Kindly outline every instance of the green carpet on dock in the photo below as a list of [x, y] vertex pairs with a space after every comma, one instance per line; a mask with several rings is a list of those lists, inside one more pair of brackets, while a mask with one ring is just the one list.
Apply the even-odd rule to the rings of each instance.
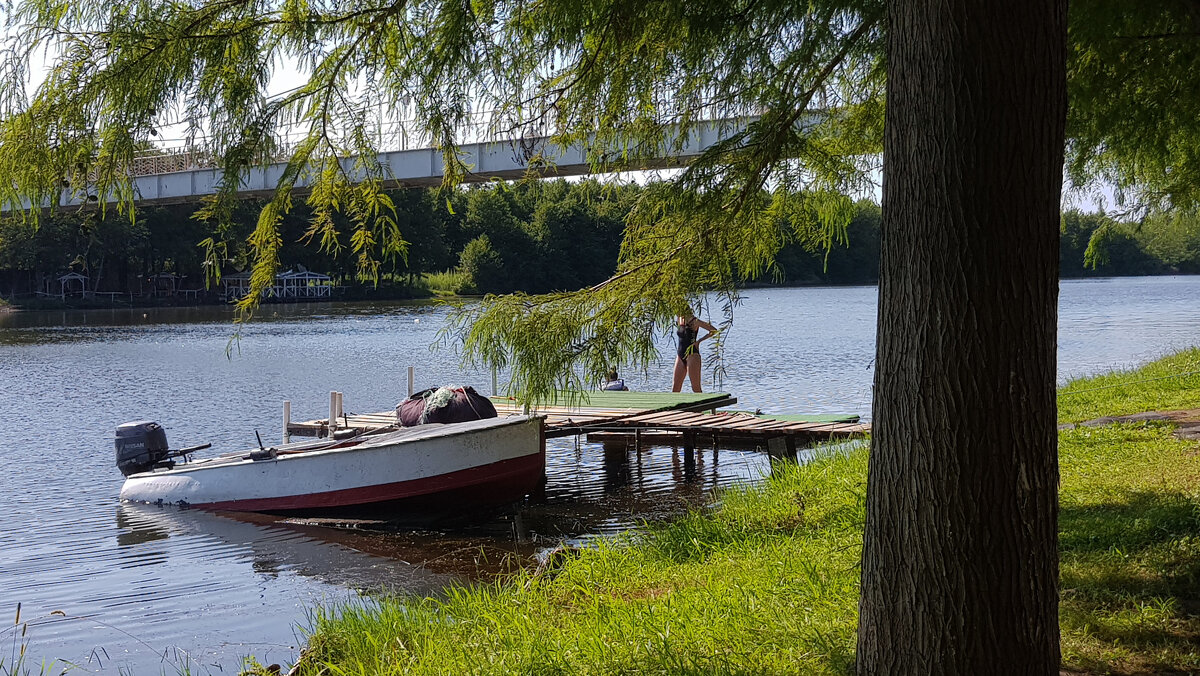
[[[649, 412], [699, 406], [709, 402], [718, 403], [732, 398], [730, 394], [721, 392], [705, 393], [683, 392], [679, 393], [636, 391], [599, 391], [575, 392], [559, 391], [551, 405], [587, 408], [618, 409], [637, 409]], [[492, 400], [504, 402], [511, 401], [509, 398], [493, 396]]]

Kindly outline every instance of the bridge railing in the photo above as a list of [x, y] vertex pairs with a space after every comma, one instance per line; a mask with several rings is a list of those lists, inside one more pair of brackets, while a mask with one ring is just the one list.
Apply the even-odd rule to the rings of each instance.
[[[159, 141], [157, 146], [136, 153], [131, 168], [131, 176], [154, 175], [202, 169], [214, 169], [220, 166], [220, 160], [201, 136], [187, 139], [168, 139]], [[549, 124], [525, 125], [497, 125], [494, 112], [475, 115], [456, 131], [456, 141], [460, 144], [514, 141], [543, 138], [551, 134]], [[432, 137], [413, 119], [403, 120], [381, 120], [367, 130], [379, 153], [432, 147]], [[297, 125], [291, 125], [276, 131], [275, 151], [258, 159], [265, 164], [285, 162], [291, 158], [297, 146], [308, 134], [307, 128]], [[349, 133], [332, 139], [338, 144], [349, 149]]]
[[[156, 147], [140, 152], [135, 156], [131, 170], [133, 177], [218, 168], [221, 162], [203, 137], [192, 137], [188, 139], [161, 140]], [[514, 121], [495, 111], [481, 111], [470, 116], [467, 122], [456, 129], [456, 142], [460, 144], [503, 142], [532, 144], [553, 134], [554, 122], [548, 118], [531, 123]], [[431, 148], [434, 141], [417, 119], [389, 119], [381, 112], [367, 132], [379, 153]], [[308, 135], [308, 127], [300, 125], [290, 125], [276, 130], [275, 150], [269, 156], [258, 158], [262, 164], [282, 163], [290, 159], [298, 145]], [[752, 119], [757, 113], [719, 111], [713, 110], [696, 122], [717, 122], [735, 119]], [[352, 148], [348, 131], [342, 130], [332, 141], [346, 149]]]

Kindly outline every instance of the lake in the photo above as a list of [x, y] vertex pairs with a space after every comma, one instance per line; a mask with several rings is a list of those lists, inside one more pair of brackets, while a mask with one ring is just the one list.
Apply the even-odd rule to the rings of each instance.
[[[176, 673], [183, 664], [194, 674], [237, 673], [244, 655], [281, 663], [295, 660], [308, 607], [380, 588], [433, 594], [449, 583], [494, 574], [564, 540], [576, 542], [615, 533], [711, 503], [714, 488], [756, 481], [770, 468], [761, 453], [703, 448], [693, 462], [671, 447], [652, 447], [639, 454], [567, 438], [548, 446], [546, 502], [433, 531], [368, 524], [356, 529], [332, 528], [320, 521], [225, 515], [117, 502], [122, 477], [114, 465], [112, 437], [116, 424], [146, 418], [160, 421], [174, 447], [210, 442], [224, 450], [250, 447], [257, 429], [268, 443], [280, 437], [281, 401], [291, 400], [294, 420], [324, 417], [330, 389], [344, 392], [346, 412], [390, 410], [407, 394], [407, 366], [415, 366], [418, 388], [455, 382], [490, 391], [491, 374], [463, 371], [453, 351], [429, 351], [445, 318], [445, 307], [424, 303], [269, 305], [236, 343], [226, 308], [35, 312], [0, 315], [0, 458], [9, 472], [0, 494], [0, 628], [0, 661], [9, 666], [22, 640], [34, 672], [43, 660], [76, 663], [84, 673]], [[732, 392], [742, 407], [780, 413], [857, 413], [869, 419], [876, 318], [875, 287], [750, 289], [738, 309], [726, 342], [726, 372], [718, 383], [706, 372], [705, 388]], [[1066, 281], [1060, 289], [1059, 380], [1135, 365], [1200, 342], [1200, 276]], [[669, 390], [673, 350], [663, 338], [663, 362], [648, 373], [622, 373], [632, 389]], [[11, 625], [19, 603], [29, 630], [23, 640]]]

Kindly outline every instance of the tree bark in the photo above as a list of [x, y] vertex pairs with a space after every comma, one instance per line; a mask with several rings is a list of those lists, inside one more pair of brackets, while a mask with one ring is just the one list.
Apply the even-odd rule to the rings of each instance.
[[1066, 0], [894, 0], [890, 1], [881, 266], [873, 434], [868, 483], [857, 667], [859, 674], [1057, 674], [1059, 666], [1057, 522], [1056, 351], [1059, 228], [1065, 117]]

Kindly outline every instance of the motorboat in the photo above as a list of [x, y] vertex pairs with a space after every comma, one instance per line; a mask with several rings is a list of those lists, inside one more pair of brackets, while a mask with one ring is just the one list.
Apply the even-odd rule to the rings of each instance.
[[518, 415], [442, 424], [432, 423], [397, 429], [381, 430], [346, 438], [318, 439], [257, 448], [193, 460], [194, 454], [208, 445], [175, 450], [169, 449], [164, 429], [153, 421], [136, 421], [118, 426], [116, 437], [117, 466], [127, 476], [119, 497], [124, 501], [187, 506], [207, 509], [282, 513], [322, 511], [365, 506], [400, 505], [410, 500], [445, 497], [457, 504], [492, 503], [518, 499], [541, 486], [545, 476], [545, 443], [542, 416]]

